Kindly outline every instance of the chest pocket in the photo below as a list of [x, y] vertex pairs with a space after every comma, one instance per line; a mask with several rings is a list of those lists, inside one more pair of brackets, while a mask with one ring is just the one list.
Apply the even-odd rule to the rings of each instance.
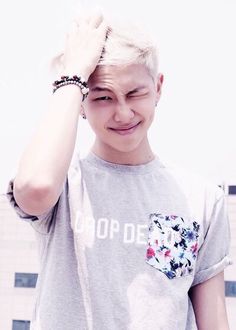
[[183, 217], [172, 215], [171, 216], [155, 213], [150, 215], [150, 222], [148, 230], [148, 245], [146, 255], [146, 262], [153, 267], [164, 273], [169, 279], [189, 275], [193, 272], [194, 266], [198, 251], [198, 241], [200, 225], [195, 221], [186, 221]]

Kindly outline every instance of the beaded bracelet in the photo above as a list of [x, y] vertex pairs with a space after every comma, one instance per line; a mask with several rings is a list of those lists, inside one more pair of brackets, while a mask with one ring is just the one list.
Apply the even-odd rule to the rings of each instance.
[[76, 75], [75, 75], [71, 77], [67, 76], [61, 76], [61, 80], [58, 80], [54, 81], [53, 86], [53, 93], [55, 93], [55, 91], [61, 87], [71, 84], [73, 84], [79, 86], [83, 95], [82, 101], [84, 101], [87, 96], [88, 96], [89, 90], [87, 83], [83, 78]]

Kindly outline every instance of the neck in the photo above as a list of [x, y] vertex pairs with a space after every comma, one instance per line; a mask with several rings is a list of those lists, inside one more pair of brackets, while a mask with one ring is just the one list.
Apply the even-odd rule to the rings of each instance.
[[135, 149], [131, 151], [122, 151], [112, 148], [111, 146], [105, 145], [99, 141], [95, 140], [95, 142], [91, 149], [94, 154], [106, 161], [118, 164], [129, 165], [139, 165], [147, 163], [153, 160], [155, 157], [154, 153], [153, 153], [149, 144], [148, 140], [145, 141]]

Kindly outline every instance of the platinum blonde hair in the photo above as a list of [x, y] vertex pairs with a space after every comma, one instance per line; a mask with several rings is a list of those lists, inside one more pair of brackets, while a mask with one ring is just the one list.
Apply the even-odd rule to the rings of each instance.
[[145, 65], [149, 72], [151, 76], [155, 79], [158, 73], [158, 56], [157, 47], [155, 42], [150, 33], [141, 29], [140, 26], [128, 23], [122, 23], [113, 21], [108, 25], [111, 27], [107, 34], [107, 38], [105, 44], [104, 51], [99, 61], [98, 65], [108, 65], [125, 66], [133, 64], [141, 64]]
[[[156, 43], [151, 33], [136, 23], [131, 23], [128, 21], [118, 21], [116, 18], [112, 17], [110, 21], [106, 19], [109, 27], [105, 44], [101, 57], [98, 63], [98, 66], [108, 65], [121, 66], [125, 66], [135, 64], [141, 64], [145, 65], [154, 81], [157, 77], [158, 71], [158, 53]], [[62, 64], [63, 52], [61, 52], [51, 60], [51, 69], [61, 72]]]

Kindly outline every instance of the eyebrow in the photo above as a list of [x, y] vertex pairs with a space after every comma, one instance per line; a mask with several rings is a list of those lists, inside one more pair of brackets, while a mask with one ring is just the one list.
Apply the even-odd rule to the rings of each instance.
[[[90, 91], [93, 92], [102, 92], [106, 91], [109, 92], [113, 92], [112, 90], [106, 87], [94, 86], [96, 87], [91, 88]], [[127, 94], [132, 94], [140, 91], [141, 90], [145, 89], [148, 87], [144, 85], [142, 85], [128, 92]]]
[[97, 86], [94, 87], [89, 90], [92, 92], [101, 92], [105, 91], [112, 92], [109, 88]]

